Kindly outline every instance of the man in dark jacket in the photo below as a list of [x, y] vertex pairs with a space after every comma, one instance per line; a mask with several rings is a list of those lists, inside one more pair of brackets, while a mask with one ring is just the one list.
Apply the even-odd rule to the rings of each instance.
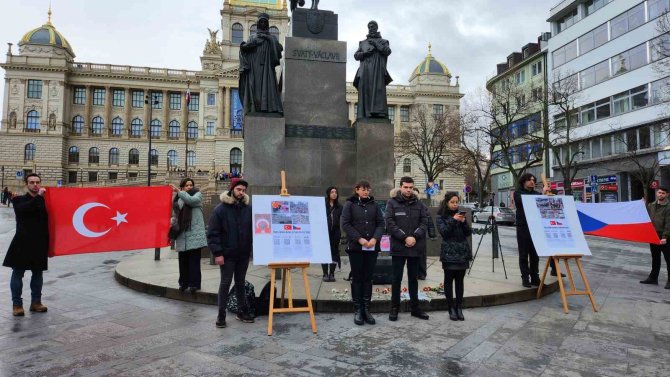
[[663, 187], [659, 187], [656, 192], [656, 200], [647, 206], [650, 218], [660, 239], [660, 245], [650, 244], [650, 248], [652, 256], [652, 269], [648, 278], [639, 282], [643, 284], [658, 284], [658, 280], [661, 264], [661, 252], [665, 260], [668, 273], [668, 279], [664, 289], [670, 289], [670, 247], [667, 241], [670, 236], [670, 203], [668, 199], [668, 190]]
[[425, 320], [429, 319], [429, 315], [419, 309], [418, 292], [418, 273], [420, 260], [426, 253], [426, 242], [429, 217], [427, 208], [413, 192], [414, 182], [411, 177], [402, 177], [400, 181], [400, 188], [392, 190], [390, 194], [391, 198], [387, 204], [385, 215], [387, 230], [391, 235], [391, 251], [393, 272], [391, 308], [388, 320], [397, 321], [400, 304], [400, 291], [404, 267], [407, 263], [408, 285], [411, 307], [411, 315]]
[[14, 316], [24, 316], [25, 313], [22, 304], [23, 277], [26, 270], [31, 270], [32, 274], [30, 283], [31, 291], [31, 299], [30, 312], [47, 312], [47, 307], [41, 304], [41, 292], [43, 284], [43, 272], [48, 266], [48, 248], [49, 242], [48, 219], [44, 197], [46, 189], [41, 187], [41, 178], [36, 174], [28, 174], [24, 179], [28, 190], [27, 194], [13, 198], [14, 210], [16, 217], [16, 232], [7, 252], [3, 265], [13, 269], [10, 281]]
[[215, 209], [209, 220], [207, 234], [208, 246], [215, 258], [215, 264], [219, 265], [221, 277], [218, 295], [218, 304], [219, 310], [215, 327], [222, 328], [226, 327], [226, 310], [231, 282], [234, 277], [235, 287], [235, 292], [240, 311], [236, 318], [241, 321], [248, 323], [254, 322], [253, 318], [248, 312], [249, 307], [246, 301], [245, 290], [245, 279], [252, 248], [252, 220], [250, 200], [246, 192], [248, 185], [246, 181], [235, 178], [231, 181], [230, 189], [220, 195], [221, 202]]

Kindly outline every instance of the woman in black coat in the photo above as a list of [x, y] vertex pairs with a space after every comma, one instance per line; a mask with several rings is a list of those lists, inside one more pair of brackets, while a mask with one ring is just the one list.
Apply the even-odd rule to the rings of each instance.
[[368, 181], [359, 181], [354, 188], [354, 195], [347, 199], [342, 211], [341, 220], [341, 226], [347, 237], [347, 246], [346, 251], [349, 256], [352, 272], [351, 293], [355, 311], [354, 323], [361, 326], [364, 322], [375, 325], [375, 320], [369, 312], [372, 294], [372, 276], [376, 263], [379, 247], [378, 242], [383, 234], [384, 224], [383, 216], [373, 197], [369, 195], [371, 188]]
[[[472, 256], [471, 248], [467, 238], [471, 235], [472, 229], [467, 223], [464, 215], [458, 211], [459, 199], [457, 192], [447, 192], [440, 206], [437, 221], [439, 232], [443, 239], [441, 246], [441, 253], [440, 258], [444, 272], [444, 289], [451, 320], [464, 320], [462, 309], [462, 303], [464, 291], [464, 277]], [[456, 301], [453, 300], [453, 289], [455, 281]]]
[[339, 202], [339, 195], [336, 187], [329, 187], [326, 191], [326, 195], [325, 199], [329, 238], [332, 264], [322, 264], [323, 276], [322, 280], [325, 282], [336, 282], [334, 275], [336, 265], [341, 265], [341, 262], [339, 252], [339, 244], [341, 235], [340, 226], [340, 219], [342, 212], [342, 207]]

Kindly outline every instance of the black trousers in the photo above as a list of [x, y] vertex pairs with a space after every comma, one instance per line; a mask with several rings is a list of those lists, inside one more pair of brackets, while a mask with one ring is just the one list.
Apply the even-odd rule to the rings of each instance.
[[423, 278], [427, 277], [427, 253], [420, 257], [420, 258], [418, 270], [418, 276]]
[[201, 248], [178, 252], [179, 270], [179, 274], [178, 283], [180, 287], [193, 287], [199, 289], [201, 288], [201, 267], [200, 263], [201, 259]]
[[668, 281], [670, 281], [670, 244], [660, 245], [650, 244], [650, 249], [652, 257], [652, 269], [649, 278], [652, 280], [657, 280], [660, 272], [661, 264], [661, 254], [663, 254], [666, 263], [666, 267], [668, 274]]
[[456, 304], [462, 304], [463, 297], [464, 293], [464, 278], [467, 270], [454, 270], [444, 269], [444, 287], [446, 300], [449, 307], [454, 307], [453, 294], [453, 289], [455, 285]]
[[221, 277], [218, 294], [218, 319], [222, 320], [226, 318], [226, 311], [231, 283], [234, 279], [235, 285], [235, 293], [240, 309], [244, 312], [248, 311], [248, 306], [246, 302], [245, 287], [245, 278], [249, 262], [249, 257], [238, 259], [224, 259], [224, 265], [220, 265], [220, 271]]
[[374, 251], [367, 251], [360, 253], [350, 253], [349, 256], [352, 274], [352, 284], [360, 282], [361, 283], [369, 281], [372, 281], [372, 277], [376, 264], [378, 253]]
[[401, 284], [403, 276], [403, 272], [405, 264], [407, 265], [408, 283], [408, 288], [412, 310], [418, 309], [418, 280], [417, 280], [420, 261], [421, 257], [414, 257], [392, 256], [393, 277], [391, 294], [392, 293], [391, 301], [392, 307], [400, 307], [400, 296]]
[[[519, 255], [519, 266], [522, 278], [526, 279], [529, 278], [539, 278], [539, 257], [535, 248], [528, 228], [517, 228], [517, 240]], [[554, 271], [555, 267], [553, 260], [550, 263], [551, 270]]]

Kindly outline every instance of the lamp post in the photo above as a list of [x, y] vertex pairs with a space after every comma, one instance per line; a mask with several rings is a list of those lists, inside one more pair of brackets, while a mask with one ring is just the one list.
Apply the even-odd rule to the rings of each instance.
[[[145, 104], [149, 106], [149, 114], [148, 137], [148, 161], [147, 170], [148, 174], [147, 179], [147, 186], [151, 186], [151, 176], [152, 154], [152, 128], [153, 118], [152, 120], [153, 107], [159, 103], [153, 92], [149, 89], [149, 94], [145, 98]], [[155, 248], [154, 260], [160, 260], [160, 248]]]

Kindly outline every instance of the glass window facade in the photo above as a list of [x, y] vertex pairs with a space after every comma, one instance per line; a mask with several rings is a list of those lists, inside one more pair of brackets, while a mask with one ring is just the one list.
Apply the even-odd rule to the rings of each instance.
[[109, 165], [118, 165], [119, 163], [119, 149], [114, 147], [109, 150]]
[[105, 100], [105, 93], [106, 95], [105, 89], [101, 88], [95, 88], [93, 91], [93, 105], [100, 106], [104, 106]]
[[124, 124], [122, 119], [119, 117], [117, 117], [112, 120], [111, 136], [117, 137], [121, 136], [123, 132], [123, 128]]
[[139, 164], [139, 151], [136, 149], [134, 148], [129, 151], [129, 159], [128, 163], [131, 164], [135, 165]]
[[27, 90], [27, 98], [40, 99], [41, 99], [42, 95], [42, 85], [43, 85], [41, 80], [28, 80], [27, 85], [28, 85]]
[[124, 107], [125, 105], [125, 90], [121, 89], [114, 89], [112, 93], [113, 99], [113, 103], [111, 104], [115, 107]]
[[104, 126], [104, 122], [102, 118], [103, 117], [97, 116], [92, 119], [92, 123], [91, 130], [92, 134], [98, 136], [102, 135], [103, 130]]
[[97, 147], [93, 147], [89, 149], [88, 159], [89, 164], [98, 164], [99, 162], [99, 151]]
[[81, 104], [81, 105], [85, 104], [86, 96], [86, 89], [82, 87], [76, 87], [75, 89], [74, 87], [73, 98], [73, 103], [76, 104]]
[[143, 108], [145, 99], [144, 96], [144, 91], [142, 90], [133, 90], [132, 93], [132, 107], [135, 108]]
[[170, 93], [169, 96], [169, 104], [170, 110], [180, 110], [181, 108], [181, 93]]

